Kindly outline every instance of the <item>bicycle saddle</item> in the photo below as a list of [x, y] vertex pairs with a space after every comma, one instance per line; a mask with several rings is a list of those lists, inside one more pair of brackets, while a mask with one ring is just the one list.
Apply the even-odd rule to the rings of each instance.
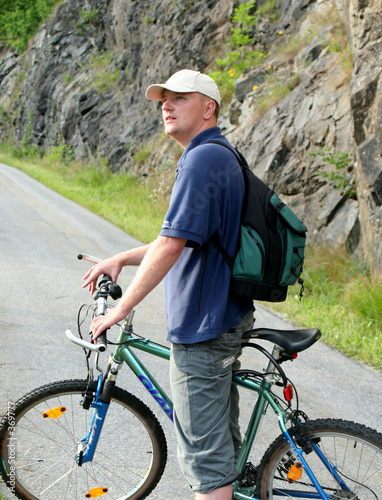
[[244, 339], [257, 339], [266, 340], [278, 345], [284, 349], [289, 354], [294, 354], [303, 351], [311, 346], [321, 337], [321, 333], [319, 329], [308, 329], [286, 330], [280, 330], [264, 328], [257, 328], [245, 332], [242, 337]]

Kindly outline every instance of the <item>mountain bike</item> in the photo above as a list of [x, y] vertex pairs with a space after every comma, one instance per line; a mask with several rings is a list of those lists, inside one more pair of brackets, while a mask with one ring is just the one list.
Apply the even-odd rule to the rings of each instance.
[[[32, 500], [73, 500], [102, 497], [106, 500], [136, 500], [148, 497], [160, 480], [166, 464], [167, 452], [166, 438], [161, 425], [151, 409], [132, 394], [116, 385], [119, 370], [126, 364], [168, 417], [173, 420], [173, 409], [171, 400], [135, 353], [136, 349], [167, 360], [171, 357], [169, 348], [133, 332], [133, 310], [120, 326], [120, 334], [104, 369], [100, 367], [102, 354], [111, 343], [102, 335], [95, 344], [83, 337], [81, 326], [84, 309], [92, 316], [106, 313], [113, 305], [108, 298], [116, 300], [122, 295], [121, 288], [106, 275], [100, 279], [91, 309], [81, 307], [78, 319], [78, 335], [65, 331], [67, 338], [84, 349], [88, 370], [87, 379], [52, 382], [25, 395], [7, 411], [0, 425], [1, 474], [7, 485], [18, 498]], [[297, 390], [287, 377], [281, 365], [313, 345], [321, 336], [319, 329], [283, 330], [256, 328], [243, 334], [243, 348], [256, 350], [266, 359], [267, 367], [262, 371], [243, 369], [234, 372], [232, 383], [257, 395], [236, 465], [239, 475], [233, 486], [233, 498], [243, 500], [271, 500], [275, 498], [376, 500], [382, 498], [382, 434], [370, 428], [350, 421], [323, 418], [311, 421], [299, 407]], [[267, 409], [276, 419], [282, 433], [270, 445], [258, 464], [251, 463], [251, 450]], [[78, 257], [96, 263], [99, 259], [81, 253]], [[94, 356], [95, 369], [90, 367], [90, 356]], [[269, 351], [262, 345], [265, 341], [273, 347]]]

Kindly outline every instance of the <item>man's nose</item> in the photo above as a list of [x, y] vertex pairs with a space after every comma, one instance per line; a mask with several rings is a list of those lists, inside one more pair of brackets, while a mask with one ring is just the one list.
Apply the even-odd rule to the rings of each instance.
[[164, 101], [162, 105], [162, 110], [168, 110], [173, 108], [172, 104], [169, 99], [166, 99], [165, 103]]

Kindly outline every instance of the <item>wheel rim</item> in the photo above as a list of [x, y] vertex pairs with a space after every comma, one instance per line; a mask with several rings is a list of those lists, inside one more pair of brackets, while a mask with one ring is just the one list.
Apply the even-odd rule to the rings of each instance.
[[[38, 402], [28, 405], [16, 418], [15, 426], [11, 428], [3, 454], [11, 474], [10, 479], [16, 479], [16, 489], [27, 499], [57, 500], [57, 498], [74, 500], [101, 496], [106, 500], [134, 499], [143, 494], [148, 487], [156, 470], [157, 443], [146, 423], [140, 416], [122, 401], [114, 399], [111, 403], [94, 459], [79, 468], [75, 460], [78, 441], [86, 435], [93, 410], [85, 411], [80, 404], [85, 386], [81, 388], [42, 398]], [[65, 408], [61, 416], [48, 415], [53, 409]], [[47, 418], [42, 417], [47, 413]]]
[[[344, 489], [323, 464], [314, 452], [304, 453], [304, 457], [324, 491], [334, 499], [346, 498], [356, 500], [375, 500], [382, 497], [382, 452], [380, 448], [372, 444], [366, 439], [335, 431], [323, 432], [317, 431], [308, 434], [312, 440], [319, 440], [318, 446], [335, 467], [339, 477], [345, 483], [349, 490]], [[291, 496], [316, 493], [315, 488], [304, 470], [299, 478], [299, 460], [293, 456], [287, 443], [278, 449], [272, 458], [263, 477], [267, 477], [261, 486], [262, 498], [272, 499], [281, 496]]]

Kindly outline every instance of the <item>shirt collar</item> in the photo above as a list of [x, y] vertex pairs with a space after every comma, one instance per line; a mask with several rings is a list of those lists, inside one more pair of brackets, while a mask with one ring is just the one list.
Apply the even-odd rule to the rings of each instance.
[[197, 135], [191, 142], [184, 151], [178, 163], [178, 167], [182, 164], [189, 151], [200, 145], [205, 143], [212, 139], [222, 138], [221, 129], [218, 127], [212, 127]]

